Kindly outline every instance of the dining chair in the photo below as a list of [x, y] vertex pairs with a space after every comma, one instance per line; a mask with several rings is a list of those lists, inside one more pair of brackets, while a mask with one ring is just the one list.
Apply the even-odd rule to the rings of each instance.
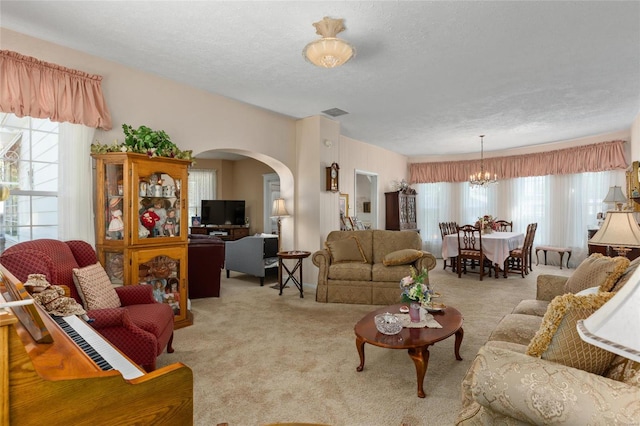
[[[440, 222], [439, 225], [440, 230], [443, 243], [447, 235], [453, 234], [457, 232], [457, 224], [454, 222]], [[442, 259], [444, 264], [443, 268], [445, 271], [447, 267], [451, 268], [454, 273], [456, 269], [455, 264], [456, 260], [454, 256], [449, 258], [449, 265], [446, 258]]]
[[497, 220], [493, 223], [495, 223], [496, 231], [503, 232], [512, 232], [513, 228], [513, 222], [511, 221], [501, 220]]
[[535, 233], [537, 228], [537, 223], [532, 223], [527, 226], [525, 238], [522, 247], [511, 250], [508, 257], [504, 263], [504, 275], [506, 278], [508, 273], [520, 273], [523, 278], [532, 270], [530, 265], [531, 261], [530, 255], [533, 245], [533, 241], [535, 237]]
[[[458, 255], [456, 268], [458, 273], [458, 277], [460, 278], [462, 273], [467, 273], [467, 265], [468, 261], [475, 262], [479, 265], [480, 282], [483, 280], [486, 257], [483, 250], [482, 241], [482, 235], [480, 227], [468, 224], [469, 225], [457, 226], [458, 242]], [[491, 276], [491, 269], [490, 267], [488, 275]]]

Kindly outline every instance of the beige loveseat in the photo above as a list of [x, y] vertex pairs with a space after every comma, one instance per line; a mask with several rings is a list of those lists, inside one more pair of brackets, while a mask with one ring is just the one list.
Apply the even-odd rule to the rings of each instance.
[[[592, 255], [579, 266], [571, 277], [540, 275], [537, 281], [537, 300], [522, 300], [510, 315], [505, 316], [493, 331], [487, 343], [481, 348], [462, 382], [462, 408], [456, 421], [457, 425], [499, 424], [504, 425], [539, 424], [595, 425], [640, 425], [640, 364], [583, 342], [576, 333], [576, 320], [586, 318], [624, 285], [640, 263], [640, 258], [629, 264], [627, 259], [617, 260]], [[585, 262], [597, 263], [611, 261], [610, 269], [601, 271], [599, 275], [582, 267]], [[588, 295], [576, 295], [571, 292], [589, 287], [597, 281], [603, 281]]]
[[315, 252], [312, 257], [313, 263], [319, 268], [316, 295], [316, 301], [322, 302], [386, 305], [400, 302], [401, 290], [399, 286], [400, 280], [410, 274], [410, 265], [420, 271], [424, 268], [431, 271], [436, 265], [436, 259], [431, 253], [421, 250], [422, 241], [418, 233], [411, 231], [363, 230], [359, 231], [331, 231], [327, 237], [325, 244], [325, 249]]

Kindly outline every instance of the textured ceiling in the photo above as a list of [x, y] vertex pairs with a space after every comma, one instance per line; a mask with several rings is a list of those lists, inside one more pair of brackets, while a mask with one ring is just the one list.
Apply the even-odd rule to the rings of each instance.
[[[460, 2], [380, 1], [376, 2], [264, 1], [253, 2], [187, 1], [144, 2], [139, 1], [0, 1], [1, 26], [188, 84], [208, 91], [297, 118], [312, 116], [334, 107], [350, 112], [338, 118], [344, 135], [410, 156], [478, 152], [480, 134], [486, 134], [485, 151], [547, 143], [629, 129], [640, 108], [640, 1], [570, 1], [476, 1]], [[302, 59], [303, 46], [318, 37], [312, 24], [326, 16], [345, 19], [346, 31], [338, 35], [356, 46], [357, 56], [341, 68], [318, 69]]]

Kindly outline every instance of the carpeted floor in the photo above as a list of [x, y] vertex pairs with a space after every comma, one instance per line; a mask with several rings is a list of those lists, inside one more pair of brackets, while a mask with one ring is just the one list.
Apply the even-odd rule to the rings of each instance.
[[455, 361], [453, 349], [454, 337], [432, 345], [424, 386], [426, 398], [417, 398], [415, 366], [406, 351], [384, 349], [365, 344], [366, 363], [363, 372], [355, 372], [359, 361], [353, 329], [354, 324], [375, 306], [316, 303], [314, 286], [305, 287], [305, 298], [301, 299], [295, 287], [285, 289], [282, 296], [270, 286], [277, 280], [272, 277], [260, 288], [258, 278], [232, 273], [230, 280], [222, 277], [221, 298], [192, 299], [194, 325], [175, 331], [174, 354], [162, 354], [158, 360], [159, 367], [180, 361], [192, 368], [194, 375], [194, 424], [205, 426], [226, 422], [229, 426], [260, 425], [276, 422], [303, 422], [336, 425], [452, 425], [460, 407], [460, 383], [476, 353], [498, 321], [522, 299], [535, 297], [535, 277], [542, 273], [570, 275], [573, 270], [560, 269], [556, 266], [538, 266], [524, 279], [515, 274], [506, 279], [485, 278], [481, 283], [477, 274], [470, 274], [460, 279], [449, 270], [443, 271], [440, 259], [438, 265], [430, 274], [430, 281], [442, 296], [441, 301], [460, 310], [464, 316], [464, 338], [460, 352], [464, 361]]

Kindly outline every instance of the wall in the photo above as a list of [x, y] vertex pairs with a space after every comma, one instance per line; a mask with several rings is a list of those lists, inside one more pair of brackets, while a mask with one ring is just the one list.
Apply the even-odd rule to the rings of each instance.
[[261, 233], [264, 231], [264, 224], [263, 217], [264, 213], [263, 174], [274, 173], [274, 170], [265, 164], [253, 159], [245, 159], [247, 160], [234, 161], [233, 180], [233, 191], [230, 198], [246, 201], [246, 214], [249, 219], [250, 227], [250, 234]]
[[[299, 249], [314, 251], [321, 248], [328, 232], [339, 228], [338, 195], [324, 191], [324, 167], [335, 161], [341, 165], [341, 191], [354, 194], [353, 172], [357, 168], [380, 173], [380, 182], [406, 176], [406, 157], [352, 139], [340, 137], [340, 123], [325, 117], [316, 116], [299, 120], [206, 92], [100, 58], [24, 35], [0, 27], [0, 36], [3, 48], [59, 65], [103, 76], [103, 92], [113, 120], [113, 129], [109, 131], [96, 131], [96, 139], [104, 144], [123, 139], [121, 126], [125, 123], [136, 127], [144, 124], [152, 128], [165, 130], [182, 150], [192, 149], [194, 154], [212, 150], [222, 150], [247, 156], [267, 165], [280, 176], [282, 197], [287, 200], [287, 208], [292, 216], [282, 220], [282, 248], [286, 250]], [[232, 162], [220, 161], [212, 167], [218, 169], [219, 199], [234, 193], [235, 177]], [[317, 273], [305, 272], [305, 281], [315, 282]], [[195, 167], [205, 168], [206, 163], [201, 159]], [[379, 223], [384, 223], [384, 212], [379, 212]], [[334, 141], [330, 149], [324, 144], [324, 140]], [[305, 270], [312, 263], [308, 258], [305, 262]]]

